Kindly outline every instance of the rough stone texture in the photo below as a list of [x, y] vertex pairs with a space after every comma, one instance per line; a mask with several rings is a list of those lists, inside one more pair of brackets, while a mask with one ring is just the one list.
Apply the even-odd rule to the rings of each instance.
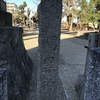
[[87, 72], [85, 72], [86, 76], [85, 74], [86, 77], [84, 91], [83, 100], [100, 100], [100, 55], [99, 51], [100, 53], [100, 48], [98, 48], [98, 44], [99, 40], [98, 42], [99, 38], [98, 39], [99, 35], [94, 33], [95, 34], [90, 35], [91, 37], [91, 41], [89, 41], [90, 43], [88, 44], [92, 44], [90, 46], [90, 48], [88, 48], [90, 52], [89, 51], [88, 63], [86, 67], [87, 67], [85, 71]]
[[12, 27], [0, 27], [0, 68], [7, 68], [7, 75], [8, 91], [8, 100], [26, 100], [26, 97], [29, 89], [31, 76], [32, 72], [33, 63], [32, 62], [27, 54], [26, 50], [25, 50], [22, 38], [23, 30], [22, 28]]
[[[91, 63], [92, 65], [91, 58], [94, 59], [93, 56], [94, 55], [95, 57], [95, 52], [93, 55], [91, 48], [97, 48], [98, 46], [98, 37], [99, 37], [98, 33], [93, 33], [95, 32], [91, 33], [90, 32], [88, 39], [88, 47], [90, 48], [87, 48], [87, 52], [86, 61], [84, 75], [79, 75], [75, 86], [76, 91], [79, 97], [79, 100], [84, 100], [84, 96], [87, 95], [88, 98], [88, 94], [89, 93], [91, 96], [92, 94], [92, 92], [88, 92], [88, 93], [86, 92], [86, 88], [88, 91], [92, 90], [90, 91], [94, 91], [93, 88], [92, 88], [89, 86], [94, 84], [95, 87], [95, 84], [90, 82], [90, 79], [91, 81], [94, 76], [92, 74], [95, 73], [96, 74], [97, 72], [97, 71], [93, 69], [91, 72], [91, 74], [88, 74], [87, 74], [89, 70], [91, 70], [89, 66], [90, 66]], [[97, 76], [98, 78], [98, 75], [96, 75], [95, 75], [94, 81]], [[89, 99], [85, 97], [85, 100], [91, 100]], [[97, 98], [93, 99], [95, 100]], [[94, 61], [97, 59], [93, 60]], [[85, 92], [84, 90], [85, 87]], [[89, 76], [89, 80], [88, 78]]]
[[0, 68], [0, 100], [8, 100], [8, 95], [7, 92], [8, 94], [7, 89], [7, 73], [6, 68]]
[[[89, 64], [86, 75], [85, 89], [84, 92], [84, 99], [82, 100], [100, 100], [100, 54], [93, 51], [91, 51], [89, 62]], [[99, 51], [100, 53], [100, 48]]]
[[39, 23], [39, 56], [38, 74], [38, 81], [37, 90], [38, 88], [37, 96], [37, 100], [67, 100], [61, 81], [58, 74], [58, 69], [59, 55], [60, 37], [61, 18], [62, 6], [62, 0], [41, 0], [41, 2], [38, 7]]

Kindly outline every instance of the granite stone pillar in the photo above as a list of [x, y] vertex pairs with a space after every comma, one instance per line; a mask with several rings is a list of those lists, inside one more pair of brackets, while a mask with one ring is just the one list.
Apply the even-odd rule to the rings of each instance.
[[[84, 75], [79, 75], [77, 80], [76, 83], [75, 88], [77, 93], [79, 97], [79, 100], [84, 100], [85, 97], [85, 100], [90, 100], [92, 99], [88, 99], [90, 94], [91, 95], [92, 95], [92, 91], [94, 91], [95, 87], [95, 85], [93, 81], [97, 80], [96, 79], [96, 77], [95, 76], [99, 77], [98, 76], [97, 74], [96, 76], [97, 71], [95, 69], [97, 65], [94, 63], [99, 61], [95, 61], [97, 60], [92, 56], [96, 56], [94, 55], [97, 53], [92, 50], [91, 49], [99, 47], [98, 46], [98, 37], [99, 37], [98, 33], [93, 33], [95, 32], [89, 34], [88, 42], [88, 46], [85, 46], [86, 49], [87, 47], [87, 52], [86, 61]], [[92, 68], [94, 65], [95, 67], [92, 69]], [[99, 52], [97, 55], [99, 56]], [[94, 76], [95, 78], [93, 78]], [[94, 86], [94, 90], [93, 88]], [[90, 96], [91, 98], [92, 96]]]
[[62, 5], [62, 0], [41, 0], [41, 2], [38, 7], [39, 23], [39, 60], [38, 75], [37, 96], [37, 100], [67, 100], [62, 84], [58, 74], [58, 67], [59, 57], [60, 39], [60, 31], [61, 23]]
[[89, 64], [86, 75], [85, 87], [84, 92], [84, 99], [82, 100], [100, 100], [100, 49], [93, 49], [95, 50], [91, 51], [89, 62]]
[[99, 26], [99, 31], [97, 35], [95, 34], [94, 33], [94, 37], [97, 38], [97, 41], [91, 41], [94, 43], [91, 43], [95, 46], [91, 47], [88, 47], [88, 48], [90, 51], [89, 57], [89, 61], [87, 65], [88, 65], [86, 69], [86, 76], [85, 85], [84, 92], [84, 96], [83, 100], [100, 100], [100, 24]]

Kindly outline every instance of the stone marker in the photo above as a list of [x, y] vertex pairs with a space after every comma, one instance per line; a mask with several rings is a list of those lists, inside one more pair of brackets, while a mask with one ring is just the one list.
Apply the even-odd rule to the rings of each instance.
[[100, 100], [100, 48], [98, 48], [98, 43], [99, 37], [98, 39], [99, 35], [96, 33], [90, 33], [89, 35], [88, 46], [86, 46], [88, 50], [87, 51], [86, 63], [85, 67], [85, 71], [84, 75], [80, 75], [79, 74], [78, 79], [75, 86], [76, 92], [78, 93], [79, 99], [80, 100]]
[[84, 96], [83, 100], [100, 100], [100, 24], [99, 27], [99, 33], [98, 31], [99, 34], [98, 35], [94, 34], [94, 37], [97, 37], [97, 41], [93, 42], [92, 40], [93, 43], [91, 43], [95, 46], [91, 48], [92, 47], [87, 48], [90, 49], [90, 53], [89, 56], [90, 54], [89, 58], [88, 67], [86, 69], [86, 76], [85, 85], [84, 92]]
[[59, 57], [60, 39], [60, 31], [61, 23], [62, 5], [62, 0], [41, 0], [41, 2], [38, 7], [39, 23], [39, 59], [38, 76], [38, 81], [37, 90], [38, 88], [37, 96], [37, 100], [67, 100], [67, 98], [64, 91], [61, 81], [58, 74], [58, 67]]
[[82, 100], [100, 100], [100, 48], [98, 51], [99, 53], [98, 53], [94, 51], [92, 51], [90, 56], [88, 70], [87, 68], [86, 79], [84, 93], [84, 99]]

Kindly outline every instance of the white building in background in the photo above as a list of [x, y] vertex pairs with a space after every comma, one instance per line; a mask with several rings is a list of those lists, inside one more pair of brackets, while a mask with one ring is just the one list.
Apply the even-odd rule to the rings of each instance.
[[14, 20], [18, 15], [18, 9], [17, 11], [18, 6], [13, 2], [6, 2], [6, 11], [12, 14], [12, 25], [15, 26], [15, 24]]
[[13, 2], [6, 2], [6, 11], [10, 13], [14, 16], [16, 16], [17, 12], [17, 10], [18, 6]]

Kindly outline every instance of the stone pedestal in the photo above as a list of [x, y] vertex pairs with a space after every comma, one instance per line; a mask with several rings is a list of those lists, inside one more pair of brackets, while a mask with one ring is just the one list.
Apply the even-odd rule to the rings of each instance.
[[41, 0], [41, 2], [39, 6], [38, 6], [39, 24], [39, 58], [38, 75], [38, 83], [37, 90], [38, 88], [37, 100], [67, 100], [62, 84], [62, 83], [59, 77], [58, 72], [59, 53], [60, 43], [60, 32], [61, 22], [62, 4], [62, 0]]

